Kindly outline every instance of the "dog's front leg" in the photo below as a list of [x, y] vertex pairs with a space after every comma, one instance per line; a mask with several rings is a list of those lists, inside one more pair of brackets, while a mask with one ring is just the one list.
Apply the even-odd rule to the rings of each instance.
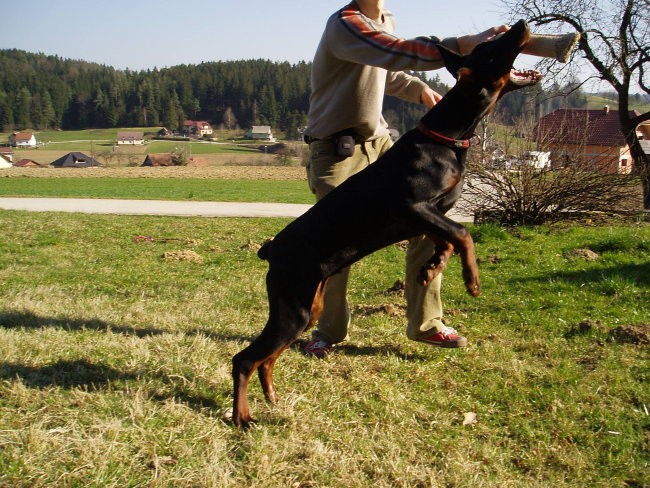
[[[451, 253], [455, 249], [460, 253], [462, 266], [462, 272], [466, 288], [469, 294], [476, 296], [480, 295], [480, 285], [478, 269], [475, 253], [474, 242], [469, 232], [465, 227], [458, 223], [441, 214], [438, 210], [427, 205], [419, 205], [412, 209], [415, 213], [420, 221], [425, 227], [425, 235], [433, 237], [434, 243], [439, 241], [448, 243], [452, 246]], [[442, 250], [440, 256], [445, 257], [447, 263], [449, 250], [446, 246]], [[436, 259], [437, 251], [432, 258], [432, 260]]]
[[417, 279], [425, 287], [429, 285], [437, 276], [443, 272], [452, 256], [454, 252], [454, 247], [450, 242], [439, 239], [437, 236], [428, 236], [435, 244], [435, 251], [431, 258], [420, 268]]

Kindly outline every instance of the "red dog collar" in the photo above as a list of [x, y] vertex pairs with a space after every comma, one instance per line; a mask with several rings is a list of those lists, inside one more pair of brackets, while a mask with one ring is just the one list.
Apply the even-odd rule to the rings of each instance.
[[452, 148], [457, 148], [468, 149], [471, 145], [471, 141], [476, 135], [470, 139], [462, 139], [462, 140], [450, 138], [432, 130], [424, 125], [425, 124], [421, 121], [418, 122], [417, 129], [426, 136], [436, 141], [444, 144]]

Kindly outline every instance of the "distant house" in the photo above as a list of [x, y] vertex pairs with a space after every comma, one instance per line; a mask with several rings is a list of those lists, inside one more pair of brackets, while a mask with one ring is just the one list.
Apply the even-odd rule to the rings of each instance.
[[101, 164], [95, 159], [80, 152], [71, 152], [60, 158], [52, 162], [50, 166], [57, 168], [80, 168], [95, 167]]
[[206, 121], [201, 121], [186, 120], [184, 123], [184, 132], [190, 135], [200, 136], [209, 135], [213, 134], [213, 129], [211, 125]]
[[9, 145], [16, 147], [35, 147], [37, 143], [34, 134], [30, 132], [19, 132], [9, 135]]
[[[628, 174], [632, 172], [633, 166], [630, 150], [623, 137], [617, 111], [605, 107], [599, 110], [575, 109], [559, 109], [541, 118], [535, 130], [535, 139], [539, 147], [551, 153], [550, 158], [554, 167], [564, 167], [573, 163], [583, 168], [605, 173], [615, 173]], [[650, 126], [639, 126], [638, 133], [641, 139], [650, 139]], [[630, 116], [638, 116], [639, 112], [633, 111]]]
[[246, 132], [245, 136], [247, 139], [260, 140], [275, 142], [275, 138], [272, 133], [270, 126], [253, 126]]
[[173, 155], [170, 153], [156, 153], [154, 154], [148, 154], [145, 159], [141, 166], [146, 167], [155, 167], [174, 166]]
[[14, 164], [14, 166], [19, 167], [26, 167], [41, 168], [44, 166], [39, 163], [31, 159], [22, 159], [20, 160]]
[[144, 132], [129, 132], [123, 131], [125, 132], [117, 132], [117, 145], [140, 145], [144, 144]]
[[0, 147], [0, 155], [11, 162], [13, 161], [13, 157], [14, 153], [11, 147], [7, 146], [2, 146], [4, 147]]
[[0, 156], [0, 169], [5, 169], [10, 168], [14, 165], [11, 162], [6, 159], [1, 155]]

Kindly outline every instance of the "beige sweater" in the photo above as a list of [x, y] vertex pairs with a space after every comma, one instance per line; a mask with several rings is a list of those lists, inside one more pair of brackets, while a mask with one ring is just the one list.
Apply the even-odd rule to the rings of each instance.
[[436, 43], [441, 42], [447, 47], [458, 50], [456, 38], [447, 38], [442, 41], [435, 37], [418, 37], [414, 39], [400, 39], [394, 35], [394, 16], [388, 11], [384, 10], [382, 23], [374, 22], [360, 12], [354, 1], [329, 18], [313, 61], [311, 80], [312, 89], [306, 134], [317, 139], [324, 139], [343, 130], [352, 129], [363, 138], [370, 140], [388, 134], [387, 125], [381, 113], [384, 94], [394, 96], [416, 103], [420, 103], [420, 95], [426, 85], [417, 78], [406, 74], [402, 70], [426, 71], [443, 67]]

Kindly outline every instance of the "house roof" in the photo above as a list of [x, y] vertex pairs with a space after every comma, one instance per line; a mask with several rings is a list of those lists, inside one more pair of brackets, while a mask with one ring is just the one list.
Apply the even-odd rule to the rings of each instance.
[[4, 147], [0, 147], [0, 154], [3, 155], [13, 155], [13, 153], [14, 153], [12, 148], [7, 146], [2, 146]]
[[27, 167], [31, 166], [35, 167], [39, 167], [43, 166], [39, 163], [31, 159], [22, 159], [20, 160], [14, 164], [14, 166], [19, 167]]
[[142, 166], [172, 166], [174, 165], [171, 153], [151, 153], [153, 154], [148, 154], [143, 163]]
[[268, 133], [271, 131], [271, 127], [269, 126], [252, 126], [251, 128], [251, 132], [254, 133]]
[[[548, 142], [605, 146], [617, 146], [621, 147], [626, 145], [621, 129], [618, 111], [606, 108], [597, 110], [589, 109], [559, 109], [541, 118], [535, 130], [535, 135], [537, 142]], [[632, 117], [640, 115], [635, 111], [629, 111]]]
[[99, 166], [99, 162], [93, 158], [84, 154], [80, 152], [71, 152], [52, 162], [50, 166], [57, 167], [84, 167]]
[[33, 137], [33, 133], [29, 132], [20, 132], [15, 134], [15, 140], [18, 141], [29, 141]]
[[206, 121], [199, 121], [188, 120], [184, 121], [184, 126], [206, 127], [210, 127], [210, 123]]
[[142, 131], [136, 132], [131, 132], [123, 131], [117, 133], [117, 139], [120, 140], [141, 140], [144, 138], [144, 134]]

